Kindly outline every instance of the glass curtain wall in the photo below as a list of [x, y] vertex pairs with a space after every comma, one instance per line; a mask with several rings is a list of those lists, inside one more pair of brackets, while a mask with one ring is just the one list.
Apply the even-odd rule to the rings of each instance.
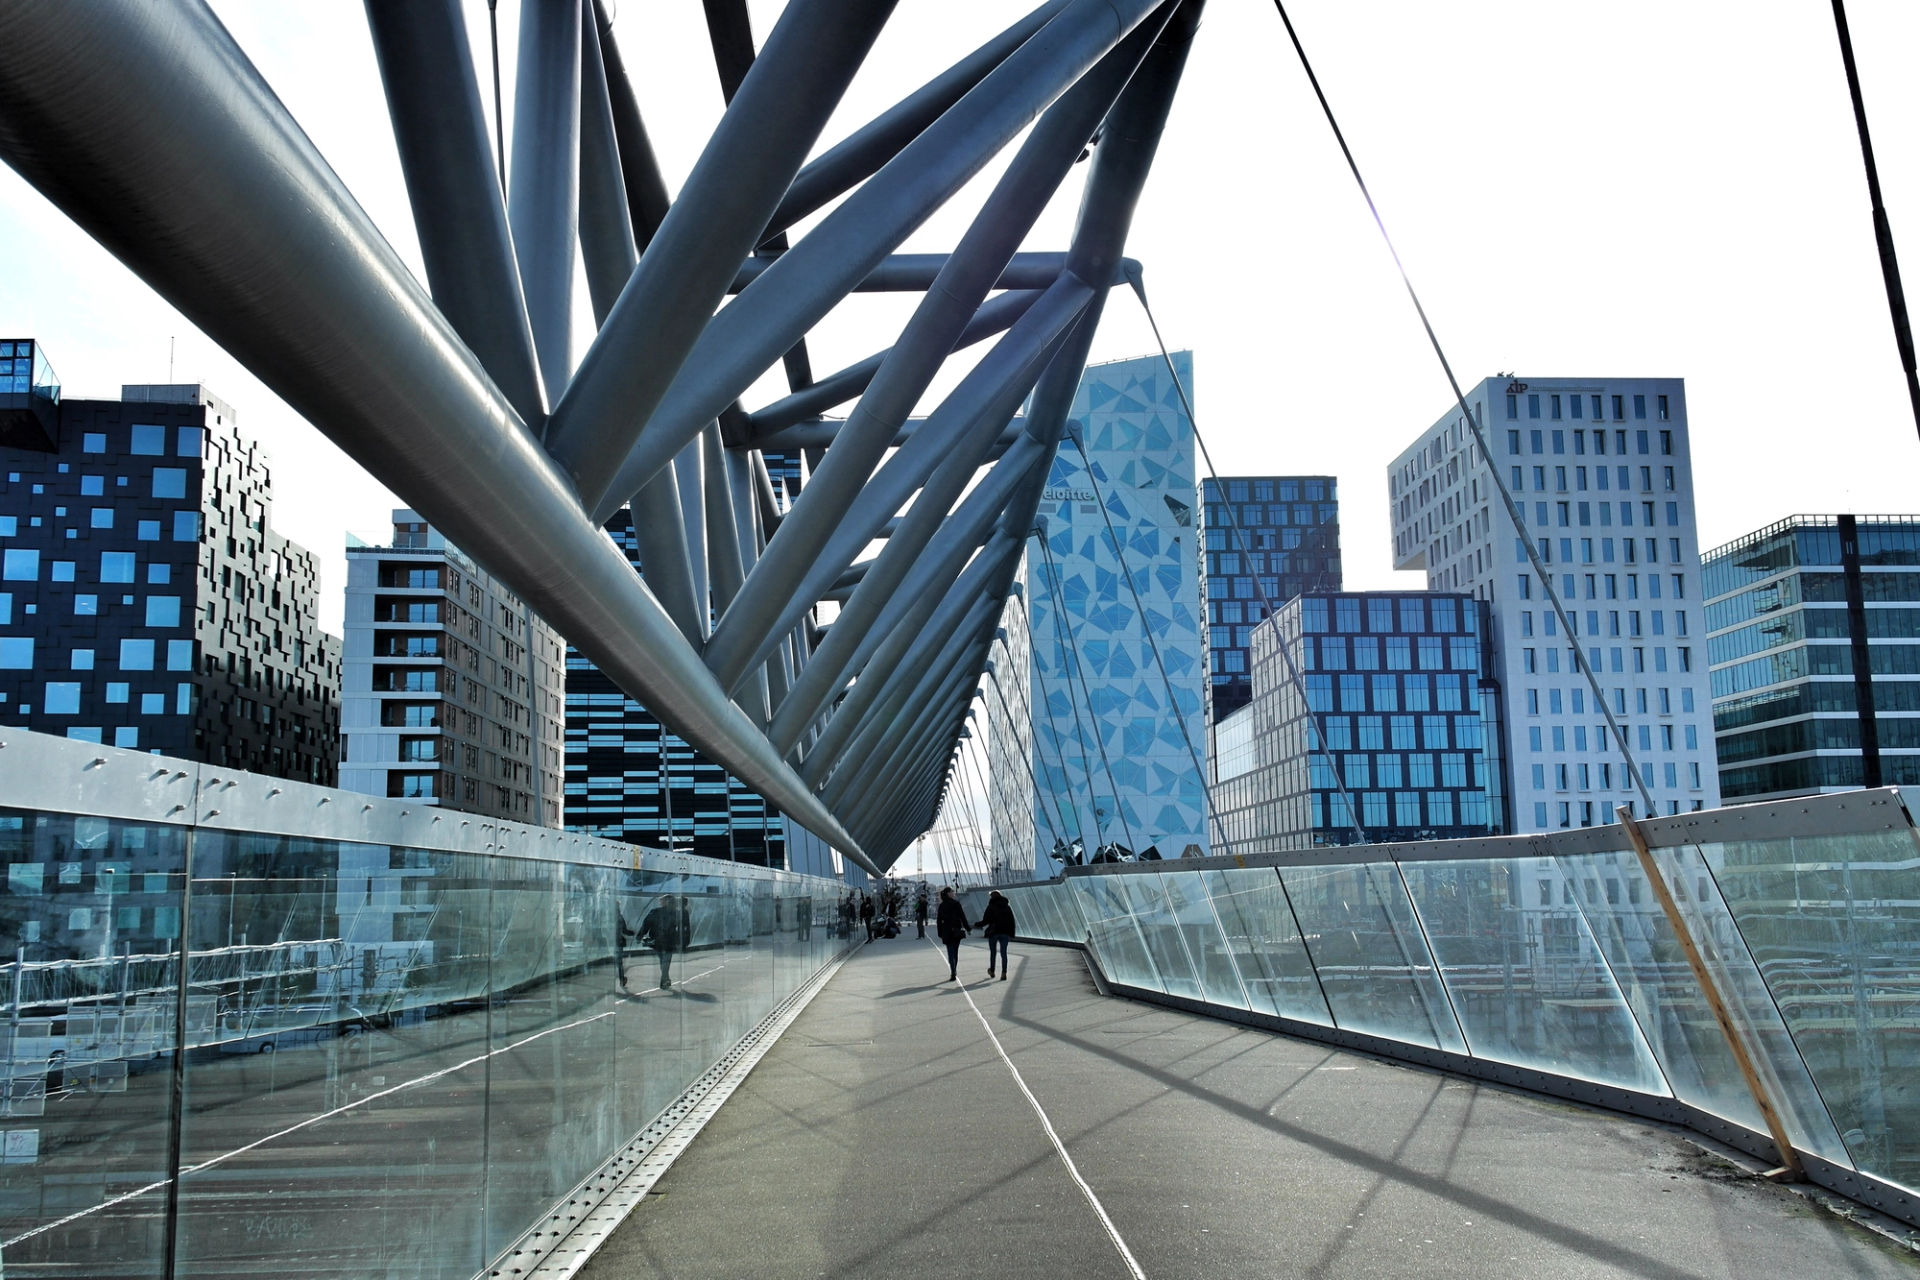
[[625, 849], [602, 865], [195, 828], [57, 813], [0, 810], [0, 852], [7, 864], [0, 932], [16, 941], [8, 971], [0, 1151], [0, 1257], [9, 1278], [255, 1275], [468, 1279], [485, 1268], [847, 944], [828, 925], [843, 885], [773, 870]]
[[[1504, 841], [1460, 842], [1461, 857], [1431, 856], [1448, 846], [1425, 846], [1419, 860], [1235, 868], [1229, 860], [1081, 872], [1054, 883], [1006, 889], [1025, 936], [1085, 946], [1113, 984], [1296, 1021], [1674, 1101], [1761, 1135], [1767, 1129], [1634, 852], [1588, 835], [1515, 842], [1513, 857], [1476, 857]], [[1797, 1151], [1829, 1166], [1822, 1179], [1862, 1174], [1892, 1188], [1875, 1203], [1911, 1215], [1920, 1185], [1920, 1034], [1920, 838], [1891, 792], [1865, 793], [1898, 816], [1879, 830], [1819, 834], [1823, 815], [1838, 827], [1860, 827], [1861, 792], [1791, 805], [1808, 834], [1785, 834], [1789, 806], [1780, 805], [1779, 837], [1657, 846], [1655, 861], [1745, 1040]], [[1764, 805], [1726, 811], [1749, 830], [1768, 827]]]

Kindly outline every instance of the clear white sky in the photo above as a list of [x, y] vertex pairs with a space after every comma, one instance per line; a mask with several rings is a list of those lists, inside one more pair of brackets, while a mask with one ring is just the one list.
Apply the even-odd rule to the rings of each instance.
[[[1797, 510], [1909, 511], [1919, 449], [1899, 373], [1871, 238], [1866, 191], [1827, 5], [1688, 5], [1296, 0], [1295, 19], [1457, 369], [1467, 382], [1504, 369], [1537, 376], [1679, 375], [1688, 378], [1703, 540], [1710, 545]], [[1390, 586], [1384, 465], [1447, 404], [1448, 392], [1267, 0], [1212, 0], [1128, 251], [1142, 261], [1169, 344], [1194, 349], [1199, 422], [1226, 472], [1331, 472], [1342, 478], [1347, 585]], [[0, 168], [0, 330], [42, 338], [71, 395], [115, 395], [120, 382], [165, 380], [170, 336], [179, 339], [174, 380], [203, 380], [234, 405], [276, 458], [277, 527], [323, 555], [328, 627], [339, 627], [343, 531], [383, 528], [394, 499], [14, 176]], [[341, 0], [217, 0], [218, 12], [402, 254], [417, 262], [412, 226], [361, 7]], [[616, 27], [671, 186], [684, 176], [722, 104], [695, 0], [627, 0]], [[1920, 80], [1908, 70], [1920, 45], [1920, 9], [1888, 0], [1855, 0], [1851, 13], [1893, 226], [1920, 301]], [[822, 143], [829, 144], [1013, 18], [1027, 0], [904, 0]], [[822, 374], [888, 343], [911, 300], [858, 297], [811, 341]], [[1092, 355], [1097, 361], [1148, 352], [1152, 341], [1132, 299], [1116, 295]], [[991, 170], [906, 248], [948, 248], [996, 171]], [[1058, 198], [1027, 247], [1064, 248], [1078, 186]], [[502, 0], [503, 63], [511, 79], [518, 1]], [[466, 0], [484, 68], [485, 0]], [[755, 30], [764, 34], [781, 6], [754, 3]]]

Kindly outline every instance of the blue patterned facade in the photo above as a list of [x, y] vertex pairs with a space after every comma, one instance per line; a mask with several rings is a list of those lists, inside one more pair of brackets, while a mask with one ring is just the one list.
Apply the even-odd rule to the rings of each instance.
[[[1064, 822], [1090, 858], [1104, 844], [1171, 857], [1209, 849], [1204, 777], [1206, 664], [1194, 435], [1166, 365], [1155, 355], [1088, 367], [1074, 402], [1075, 440], [1063, 441], [1040, 508], [1045, 536], [1029, 540], [1026, 565], [1032, 646], [1031, 680], [1035, 778], [1046, 795], [1036, 797], [1036, 842], [1052, 852], [1051, 828]], [[1173, 355], [1182, 382], [1191, 387], [1191, 353]]]

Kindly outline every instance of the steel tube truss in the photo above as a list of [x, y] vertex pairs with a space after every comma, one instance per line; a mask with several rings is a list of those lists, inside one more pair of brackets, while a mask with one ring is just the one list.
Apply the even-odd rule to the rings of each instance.
[[[520, 26], [515, 117], [505, 192], [457, 0], [365, 0], [428, 279], [417, 282], [203, 0], [18, 0], [0, 8], [0, 157], [379, 479], [519, 593], [628, 693], [776, 807], [874, 872], [886, 868], [935, 817], [1109, 287], [1131, 270], [1124, 244], [1203, 0], [1049, 0], [817, 158], [808, 157], [889, 16], [894, 0], [790, 0], [755, 57], [744, 5], [707, 6], [727, 109], [678, 193], [665, 185], [602, 0], [527, 0]], [[806, 335], [854, 291], [925, 293], [895, 345], [815, 383], [807, 366]], [[951, 254], [896, 254], [900, 243], [1023, 134], [1019, 150]], [[1025, 249], [1036, 218], [1091, 147], [1078, 224], [1066, 250]], [[949, 355], [992, 338], [991, 348], [926, 417], [911, 417]], [[762, 452], [804, 447], [815, 463], [800, 493], [777, 493]], [[572, 299], [575, 253], [583, 264], [597, 330], [575, 367]], [[598, 526], [629, 505], [643, 564], [639, 574]], [[738, 397], [783, 361], [793, 393], [751, 412]], [[835, 200], [839, 204], [789, 246], [788, 231]], [[829, 598], [843, 606], [830, 626], [815, 611]], [[854, 402], [847, 420], [819, 416]]]

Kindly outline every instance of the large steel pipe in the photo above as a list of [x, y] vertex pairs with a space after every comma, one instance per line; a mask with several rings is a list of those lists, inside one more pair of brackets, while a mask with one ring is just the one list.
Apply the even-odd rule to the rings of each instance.
[[[0, 8], [0, 156], [314, 425], [517, 592], [608, 675], [690, 742], [826, 841], [868, 866], [856, 843], [718, 687], [619, 551], [582, 513], [575, 494], [488, 375], [207, 6], [108, 0], [80, 7], [57, 0], [17, 0]], [[155, 193], [191, 193], [191, 198], [155, 199]]]

